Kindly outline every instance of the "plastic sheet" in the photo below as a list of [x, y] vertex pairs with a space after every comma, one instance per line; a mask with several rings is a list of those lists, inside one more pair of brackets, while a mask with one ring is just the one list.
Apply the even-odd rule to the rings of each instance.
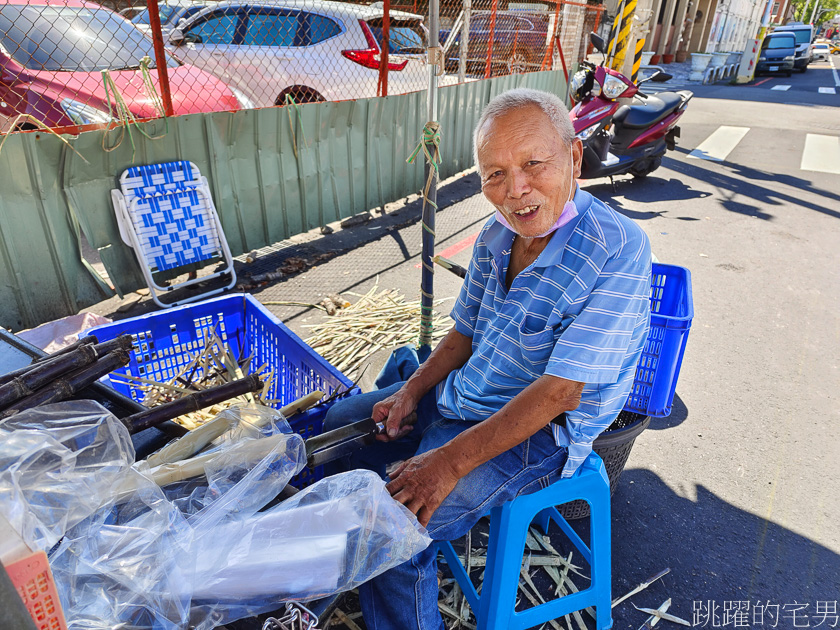
[[95, 512], [109, 495], [111, 487], [127, 473], [134, 459], [134, 451], [127, 431], [120, 421], [98, 403], [82, 400], [47, 405], [17, 414], [0, 422], [0, 510], [32, 550], [48, 550], [60, 539], [64, 532]]
[[[223, 439], [193, 478], [161, 489], [151, 478], [152, 471], [140, 464], [131, 467], [133, 451], [128, 433], [122, 423], [96, 403], [85, 401], [52, 405], [17, 415], [0, 423], [0, 509], [33, 548], [47, 549], [64, 536], [49, 559], [70, 630], [103, 630], [116, 627], [173, 630], [192, 624], [199, 630], [206, 630], [227, 621], [277, 609], [286, 600], [309, 600], [347, 590], [406, 560], [431, 543], [412, 513], [389, 496], [381, 479], [369, 471], [355, 471], [325, 479], [273, 507], [260, 513], [306, 463], [304, 440], [275, 417], [260, 430], [249, 422], [239, 422], [239, 440]], [[241, 414], [239, 420], [256, 412], [247, 408], [225, 412]]]
[[109, 630], [113, 628], [143, 628], [159, 630], [184, 629], [192, 593], [183, 585], [190, 584], [192, 576], [191, 555], [193, 530], [175, 505], [166, 498], [158, 486], [134, 470], [127, 474], [138, 488], [127, 501], [113, 507], [103, 509], [68, 532], [50, 561], [62, 605], [66, 613], [69, 630]]
[[[374, 472], [357, 470], [326, 478], [267, 511], [216, 528], [196, 538], [192, 622], [200, 630], [231, 620], [277, 609], [282, 601], [292, 599], [306, 601], [348, 590], [407, 560], [430, 544], [431, 539], [408, 510], [389, 496], [384, 483]], [[224, 553], [218, 553], [218, 540], [232, 540], [236, 543]]]

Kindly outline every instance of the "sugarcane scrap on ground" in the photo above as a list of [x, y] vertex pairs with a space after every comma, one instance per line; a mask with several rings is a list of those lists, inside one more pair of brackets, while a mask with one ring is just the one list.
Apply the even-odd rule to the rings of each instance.
[[[340, 310], [324, 322], [305, 327], [312, 329], [312, 335], [305, 339], [306, 343], [351, 380], [356, 380], [365, 361], [374, 353], [382, 349], [389, 349], [417, 342], [419, 337], [421, 308], [419, 300], [409, 301], [395, 289], [378, 290], [378, 285], [374, 285], [367, 294], [346, 293], [359, 298], [357, 302]], [[444, 336], [451, 326], [447, 317], [436, 315], [433, 321], [434, 331], [433, 338], [438, 339]], [[439, 299], [436, 305], [444, 301]]]
[[[567, 595], [581, 590], [572, 580], [569, 574], [575, 574], [588, 581], [588, 577], [582, 574], [579, 567], [572, 563], [572, 552], [564, 557], [553, 547], [545, 536], [531, 528], [526, 540], [527, 554], [520, 573], [519, 595], [533, 606], [547, 601], [537, 582], [553, 584], [548, 598]], [[457, 581], [451, 578], [440, 580], [439, 608], [443, 616], [447, 630], [465, 629], [473, 630], [477, 627], [475, 618]], [[458, 556], [465, 568], [477, 584], [476, 589], [480, 595], [486, 562], [486, 546], [473, 547], [473, 532], [464, 537], [464, 553]], [[543, 627], [549, 627], [553, 630], [587, 630], [580, 610], [563, 617], [564, 625], [559, 619], [547, 622]], [[591, 607], [584, 610], [594, 619], [596, 615]]]

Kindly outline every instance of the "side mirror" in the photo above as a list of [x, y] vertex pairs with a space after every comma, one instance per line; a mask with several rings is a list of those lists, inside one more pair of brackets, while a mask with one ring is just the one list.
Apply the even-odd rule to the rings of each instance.
[[657, 82], [666, 82], [673, 78], [673, 75], [662, 71], [657, 71], [651, 78], [652, 81]]
[[606, 50], [606, 44], [602, 38], [595, 33], [593, 31], [590, 35], [590, 41], [595, 49], [600, 53], [605, 54]]
[[186, 42], [185, 37], [183, 31], [179, 28], [175, 28], [170, 32], [169, 37], [169, 43], [175, 46], [183, 46]]

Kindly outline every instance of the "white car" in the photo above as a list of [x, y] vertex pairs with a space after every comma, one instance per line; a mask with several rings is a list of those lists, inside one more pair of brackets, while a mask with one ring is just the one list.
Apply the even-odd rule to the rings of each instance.
[[[160, 0], [158, 6], [162, 34], [165, 40], [173, 29], [183, 20], [197, 13], [209, 4], [201, 0]], [[151, 36], [152, 30], [149, 21], [149, 12], [147, 6], [134, 6], [123, 10], [122, 14], [128, 17], [127, 12], [137, 9], [129, 19], [140, 30]]]
[[[287, 94], [297, 102], [356, 99], [377, 96], [382, 38], [383, 8], [326, 1], [315, 3], [308, 0], [253, 0], [249, 1], [224, 1], [207, 8], [183, 22], [169, 36], [172, 52], [183, 61], [212, 73], [233, 88], [238, 97], [245, 96], [254, 108], [285, 104]], [[428, 83], [428, 71], [425, 62], [427, 31], [420, 15], [391, 11], [390, 16], [388, 94], [400, 94], [425, 89]]]
[[812, 59], [816, 60], [829, 61], [830, 49], [828, 45], [824, 43], [817, 43], [812, 46]]

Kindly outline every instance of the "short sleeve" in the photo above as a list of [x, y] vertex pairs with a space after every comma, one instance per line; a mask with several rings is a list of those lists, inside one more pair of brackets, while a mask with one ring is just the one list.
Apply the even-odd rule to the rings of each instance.
[[650, 260], [628, 260], [620, 259], [608, 259], [602, 269], [581, 311], [561, 334], [553, 350], [546, 369], [546, 373], [563, 378], [591, 384], [609, 384], [617, 381], [640, 316], [649, 310], [650, 280]]

